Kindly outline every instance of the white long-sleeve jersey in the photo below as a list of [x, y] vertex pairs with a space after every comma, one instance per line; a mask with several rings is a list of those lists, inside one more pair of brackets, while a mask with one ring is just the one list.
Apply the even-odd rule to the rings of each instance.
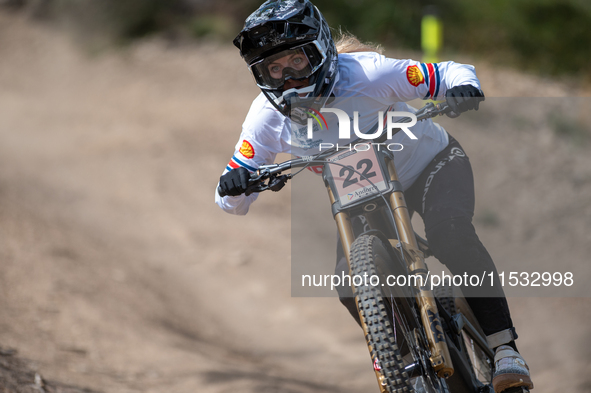
[[[359, 52], [339, 55], [338, 70], [338, 80], [333, 91], [339, 103], [338, 108], [349, 108], [359, 112], [359, 130], [367, 132], [377, 124], [379, 111], [400, 111], [413, 112], [416, 110], [405, 103], [414, 99], [439, 99], [444, 97], [447, 90], [455, 86], [469, 84], [481, 88], [473, 66], [451, 62], [433, 63], [421, 63], [416, 61], [391, 59], [374, 52]], [[276, 110], [262, 93], [253, 101], [242, 127], [242, 133], [224, 173], [240, 166], [254, 172], [260, 165], [271, 164], [278, 153], [288, 153], [300, 156], [318, 153], [318, 143], [337, 143], [343, 145], [345, 141], [338, 141], [338, 126], [333, 126], [337, 116], [326, 115], [327, 127], [314, 127], [313, 139], [308, 139], [305, 127], [296, 124]], [[426, 166], [448, 143], [448, 135], [442, 127], [430, 120], [419, 122], [409, 129], [418, 139], [411, 139], [403, 132], [396, 133], [390, 143], [400, 143], [404, 148], [393, 156], [399, 177], [404, 189], [410, 187]], [[228, 213], [242, 215], [246, 213], [259, 194], [219, 197], [216, 190], [215, 202]]]

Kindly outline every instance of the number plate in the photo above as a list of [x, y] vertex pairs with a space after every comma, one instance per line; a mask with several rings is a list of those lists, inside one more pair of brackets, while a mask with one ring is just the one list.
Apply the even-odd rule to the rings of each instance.
[[[340, 201], [341, 206], [353, 203], [368, 196], [377, 194], [376, 187], [380, 191], [385, 191], [389, 189], [387, 181], [386, 182], [377, 157], [373, 147], [365, 151], [341, 151], [328, 158], [328, 161], [336, 162], [341, 165], [329, 165], [329, 169], [333, 180], [334, 188], [336, 192], [335, 198]], [[368, 181], [369, 179], [373, 185]]]

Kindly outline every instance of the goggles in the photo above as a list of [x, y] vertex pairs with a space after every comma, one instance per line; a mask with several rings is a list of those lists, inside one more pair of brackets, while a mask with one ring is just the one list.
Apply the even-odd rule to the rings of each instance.
[[321, 67], [326, 60], [326, 56], [321, 49], [317, 41], [313, 41], [306, 44], [282, 51], [252, 64], [249, 68], [258, 86], [264, 89], [277, 89], [284, 85], [286, 79], [303, 79], [309, 77]]

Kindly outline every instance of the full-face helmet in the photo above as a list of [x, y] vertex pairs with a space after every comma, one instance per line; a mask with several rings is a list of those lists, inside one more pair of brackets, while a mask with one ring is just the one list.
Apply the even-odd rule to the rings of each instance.
[[[302, 106], [322, 107], [330, 96], [337, 78], [337, 51], [327, 23], [316, 7], [309, 0], [268, 0], [246, 19], [243, 29], [233, 41], [234, 45], [240, 49], [240, 54], [246, 62], [257, 84], [268, 99], [284, 116], [289, 116], [295, 107]], [[308, 78], [309, 86], [284, 90], [284, 84], [287, 79], [303, 80]]]

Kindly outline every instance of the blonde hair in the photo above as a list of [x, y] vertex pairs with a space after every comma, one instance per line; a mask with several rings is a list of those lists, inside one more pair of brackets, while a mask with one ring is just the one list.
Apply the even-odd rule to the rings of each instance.
[[339, 30], [337, 39], [335, 43], [337, 51], [340, 54], [344, 53], [361, 52], [376, 52], [382, 55], [383, 49], [381, 45], [370, 43], [365, 43], [361, 42], [358, 38], [351, 34], [346, 32], [343, 32]]

